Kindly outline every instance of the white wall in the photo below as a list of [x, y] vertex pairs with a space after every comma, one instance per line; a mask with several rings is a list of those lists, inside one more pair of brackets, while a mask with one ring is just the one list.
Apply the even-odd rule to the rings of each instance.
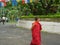
[[[42, 21], [40, 22], [42, 26], [42, 31], [46, 31], [47, 32], [60, 34], [60, 23], [54, 22], [46, 22]], [[29, 21], [21, 20], [17, 22], [16, 26], [25, 28], [30, 29], [31, 29], [32, 23], [34, 21]]]

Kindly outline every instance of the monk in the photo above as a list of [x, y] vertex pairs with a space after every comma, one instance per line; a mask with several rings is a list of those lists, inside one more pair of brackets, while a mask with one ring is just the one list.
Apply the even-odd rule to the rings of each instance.
[[32, 25], [32, 29], [31, 27], [32, 33], [32, 40], [30, 45], [41, 45], [41, 32], [42, 28], [40, 22], [39, 24], [40, 20], [38, 17], [36, 17], [34, 23]]

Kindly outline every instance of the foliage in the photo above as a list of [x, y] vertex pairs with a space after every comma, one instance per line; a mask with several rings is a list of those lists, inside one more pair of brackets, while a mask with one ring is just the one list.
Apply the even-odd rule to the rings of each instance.
[[[11, 19], [11, 17], [14, 17], [14, 20], [16, 17], [24, 16], [25, 15], [25, 16], [33, 17], [34, 14], [36, 16], [40, 15], [40, 17], [53, 17], [54, 16], [55, 17], [56, 16], [59, 17], [60, 14], [60, 0], [40, 0], [38, 1], [36, 0], [35, 2], [32, 2], [32, 3], [22, 4], [21, 0], [20, 2], [19, 1], [17, 6], [13, 6], [11, 5], [11, 2], [8, 2], [7, 5], [4, 9], [6, 9], [5, 14], [5, 15]], [[49, 15], [53, 15], [53, 16], [49, 16]], [[59, 13], [57, 14], [57, 13]], [[4, 11], [4, 10], [3, 10]], [[59, 15], [58, 14], [59, 14]], [[1, 16], [1, 15], [0, 16]], [[44, 16], [43, 15], [44, 15]], [[47, 16], [48, 15], [48, 16]], [[55, 16], [54, 15], [55, 15]], [[58, 15], [58, 16], [57, 15]]]

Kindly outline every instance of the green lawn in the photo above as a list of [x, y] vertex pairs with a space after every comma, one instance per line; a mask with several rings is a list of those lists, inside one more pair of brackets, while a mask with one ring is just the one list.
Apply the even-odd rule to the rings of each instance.
[[[56, 14], [54, 15], [36, 15], [38, 16], [37, 17], [42, 18], [60, 18], [60, 14]], [[27, 16], [22, 16], [19, 18], [32, 18], [36, 17], [37, 16], [31, 15]]]

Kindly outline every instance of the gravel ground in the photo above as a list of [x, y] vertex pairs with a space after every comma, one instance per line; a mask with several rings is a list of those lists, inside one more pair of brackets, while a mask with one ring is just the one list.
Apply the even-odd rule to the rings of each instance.
[[[31, 30], [30, 30], [19, 28], [16, 27], [15, 24], [7, 23], [4, 25], [1, 23], [0, 24], [0, 45], [30, 45], [31, 37]], [[43, 32], [42, 33], [42, 45], [60, 45], [60, 35], [51, 33]]]

